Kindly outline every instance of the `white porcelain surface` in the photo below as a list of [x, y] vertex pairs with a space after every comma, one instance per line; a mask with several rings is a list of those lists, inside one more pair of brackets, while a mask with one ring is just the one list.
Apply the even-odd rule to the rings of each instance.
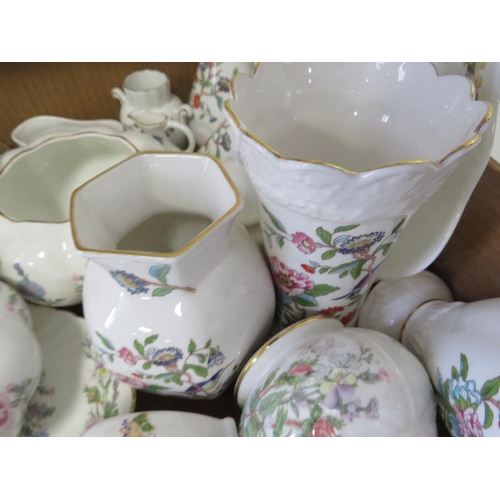
[[54, 116], [39, 115], [30, 118], [24, 121], [15, 128], [11, 134], [12, 140], [19, 146], [27, 146], [51, 136], [57, 136], [63, 134], [71, 134], [91, 131], [98, 132], [119, 133], [124, 131], [123, 127], [120, 122], [113, 120], [80, 120]]
[[479, 144], [491, 113], [490, 104], [476, 101], [470, 80], [462, 76], [438, 77], [432, 63], [261, 63], [253, 78], [241, 75], [234, 79], [235, 99], [224, 102], [228, 117], [234, 129], [237, 153], [249, 174], [260, 200], [260, 219], [266, 250], [279, 294], [279, 316], [282, 327], [317, 313], [335, 317], [348, 325], [353, 325], [362, 302], [381, 265], [416, 210], [432, 196], [469, 151]]
[[[360, 316], [360, 323], [367, 328], [378, 327], [391, 335], [395, 333], [393, 318], [398, 317], [397, 323], [401, 326], [401, 341], [422, 363], [428, 372], [438, 396], [438, 403], [445, 423], [453, 436], [500, 436], [500, 337], [498, 326], [500, 315], [500, 299], [490, 299], [467, 304], [460, 302], [451, 302], [451, 298], [436, 300], [436, 288], [437, 278], [430, 273], [421, 273], [415, 276], [401, 280], [381, 282], [371, 291]], [[405, 316], [403, 324], [398, 320]], [[447, 292], [440, 286], [442, 292]]]
[[331, 318], [314, 317], [304, 320], [281, 332], [263, 346], [251, 359], [240, 375], [236, 385], [238, 403], [243, 409], [240, 424], [240, 436], [332, 437], [337, 436], [433, 436], [437, 434], [435, 416], [436, 410], [431, 383], [423, 367], [408, 350], [386, 335], [372, 330], [357, 328], [343, 328], [340, 322]]
[[[120, 121], [126, 129], [139, 131], [154, 137], [164, 149], [168, 149], [171, 142], [183, 150], [187, 148], [186, 137], [186, 132], [171, 128], [161, 135], [147, 127], [142, 127], [129, 115], [133, 112], [142, 110], [153, 112], [164, 115], [170, 122], [176, 121], [186, 125], [193, 112], [191, 106], [182, 103], [181, 99], [171, 92], [170, 81], [165, 73], [156, 70], [146, 69], [132, 73], [126, 77], [123, 83], [123, 89], [119, 88], [112, 89], [112, 96], [121, 102]], [[193, 149], [188, 148], [191, 152]]]
[[[196, 397], [214, 397], [222, 392], [247, 356], [262, 340], [271, 325], [275, 304], [273, 287], [265, 261], [243, 226], [234, 220], [242, 206], [240, 196], [219, 163], [211, 157], [197, 154], [166, 154], [138, 154], [85, 185], [74, 193], [72, 205], [72, 225], [76, 245], [90, 261], [84, 284], [84, 310], [90, 333], [105, 366], [136, 387], [160, 393]], [[164, 218], [156, 222], [152, 217]]]
[[124, 133], [120, 136], [101, 133], [80, 133], [76, 135], [53, 137], [29, 147], [16, 149], [4, 154], [0, 160], [1, 169], [0, 182], [0, 246], [1, 278], [17, 288], [28, 301], [43, 305], [68, 306], [81, 302], [82, 283], [85, 272], [86, 260], [80, 257], [72, 241], [69, 220], [69, 202], [73, 190], [92, 177], [141, 149], [153, 149], [157, 141], [142, 134]]
[[493, 110], [490, 127], [483, 132], [481, 143], [466, 155], [462, 162], [430, 199], [417, 210], [394, 249], [381, 267], [377, 275], [377, 279], [393, 279], [413, 275], [424, 269], [433, 262], [445, 246], [453, 233], [464, 209], [491, 156], [496, 156], [492, 151], [493, 141], [498, 127], [495, 123], [498, 119], [498, 110], [500, 98], [500, 62], [477, 63], [449, 62], [435, 64], [440, 75], [466, 75], [475, 81], [478, 99], [489, 102]]
[[34, 331], [41, 346], [43, 358], [43, 371], [41, 381], [28, 405], [21, 436], [80, 437], [89, 427], [106, 418], [129, 413], [135, 409], [135, 392], [130, 386], [112, 378], [108, 371], [103, 368], [98, 355], [92, 349], [84, 320], [69, 312], [40, 306], [30, 306]]
[[147, 412], [127, 414], [100, 422], [88, 430], [83, 437], [237, 437], [237, 429], [234, 420], [229, 417], [221, 419], [193, 413], [170, 411], [151, 411]]
[[38, 384], [42, 370], [42, 354], [40, 346], [32, 330], [32, 321], [27, 305], [18, 293], [6, 283], [0, 282], [0, 437], [13, 437], [19, 434], [28, 403]]

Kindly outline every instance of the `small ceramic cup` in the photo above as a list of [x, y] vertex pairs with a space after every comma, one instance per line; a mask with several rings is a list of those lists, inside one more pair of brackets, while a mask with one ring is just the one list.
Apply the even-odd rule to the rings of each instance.
[[236, 384], [237, 402], [243, 409], [240, 425], [240, 436], [285, 437], [382, 436], [437, 436], [436, 409], [431, 384], [424, 368], [410, 352], [393, 339], [379, 332], [358, 328], [344, 328], [338, 320], [317, 316], [297, 323], [279, 333], [259, 349], [243, 369]]
[[174, 411], [151, 411], [149, 412], [139, 412], [122, 415], [99, 422], [84, 433], [82, 437], [237, 437], [237, 430], [235, 422], [231, 417], [220, 419], [200, 414]]

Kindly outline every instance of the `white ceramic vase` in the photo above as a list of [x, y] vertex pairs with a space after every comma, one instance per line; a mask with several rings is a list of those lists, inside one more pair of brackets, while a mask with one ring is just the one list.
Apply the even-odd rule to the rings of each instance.
[[375, 331], [359, 328], [344, 328], [338, 320], [316, 316], [297, 323], [279, 333], [258, 350], [243, 369], [236, 383], [237, 400], [243, 410], [240, 425], [240, 436], [284, 437], [385, 436], [435, 436], [437, 432], [435, 416], [436, 410], [431, 384], [424, 368], [408, 350], [386, 335]]
[[257, 247], [244, 228], [235, 218], [241, 208], [241, 197], [220, 163], [207, 154], [138, 154], [95, 178], [73, 193], [71, 223], [77, 248], [90, 260], [84, 284], [84, 312], [94, 344], [100, 353], [104, 366], [135, 387], [159, 393], [203, 398], [218, 396], [231, 380], [246, 357], [263, 339], [271, 325], [275, 303], [273, 288], [268, 269]]
[[400, 340], [424, 365], [434, 386], [443, 419], [451, 435], [471, 437], [488, 436], [500, 436], [500, 335], [497, 327], [500, 317], [500, 299], [490, 299], [472, 303], [452, 302], [451, 293], [440, 279], [427, 271], [409, 278], [379, 282], [369, 294], [361, 312], [358, 324], [365, 328], [376, 328]]

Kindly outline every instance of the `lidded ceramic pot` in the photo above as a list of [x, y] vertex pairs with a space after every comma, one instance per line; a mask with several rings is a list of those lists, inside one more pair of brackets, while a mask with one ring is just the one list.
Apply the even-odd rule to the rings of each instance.
[[451, 294], [444, 283], [436, 276], [426, 271], [409, 278], [379, 282], [369, 294], [361, 312], [358, 325], [365, 328], [376, 328], [400, 340], [425, 366], [438, 396], [438, 403], [444, 421], [451, 435], [465, 437], [500, 436], [500, 334], [498, 328], [500, 317], [500, 299], [489, 299], [472, 303], [452, 302]]
[[31, 398], [38, 384], [42, 370], [42, 356], [40, 346], [32, 330], [32, 321], [27, 304], [15, 290], [5, 283], [0, 282], [0, 421], [0, 436], [17, 436], [21, 430], [26, 409]]
[[431, 384], [425, 370], [416, 358], [405, 348], [385, 334], [362, 328], [345, 328], [337, 319], [316, 316], [297, 323], [279, 333], [258, 350], [243, 369], [236, 383], [237, 402], [243, 410], [240, 425], [240, 436], [284, 437], [385, 436], [433, 436], [437, 434], [435, 415], [436, 409]]
[[281, 326], [287, 326], [305, 317], [321, 314], [337, 318], [348, 325], [354, 325], [361, 306], [378, 270], [417, 209], [432, 196], [470, 151], [479, 144], [491, 118], [492, 108], [489, 103], [476, 101], [474, 84], [465, 76], [451, 75], [439, 78], [432, 63], [260, 63], [253, 77], [238, 74], [233, 81], [233, 98], [225, 101], [227, 116], [234, 133], [236, 151], [258, 195], [261, 227], [266, 251], [278, 295], [278, 315]]
[[42, 305], [62, 307], [78, 304], [82, 299], [82, 285], [85, 273], [86, 260], [80, 257], [73, 243], [69, 221], [70, 198], [73, 190], [95, 175], [141, 149], [155, 147], [156, 142], [152, 138], [139, 134], [125, 133], [118, 135], [95, 132], [88, 132], [49, 138], [32, 146], [16, 149], [3, 154], [0, 161], [0, 246], [0, 277], [18, 290], [27, 301]]
[[163, 394], [206, 398], [215, 397], [224, 390], [248, 355], [262, 342], [270, 327], [274, 315], [275, 299], [270, 274], [258, 248], [242, 225], [234, 219], [243, 205], [240, 195], [222, 166], [213, 156], [189, 153], [163, 154], [135, 154], [76, 190], [72, 197], [71, 222], [76, 246], [89, 261], [84, 287], [84, 311], [90, 335], [105, 367], [135, 387]]

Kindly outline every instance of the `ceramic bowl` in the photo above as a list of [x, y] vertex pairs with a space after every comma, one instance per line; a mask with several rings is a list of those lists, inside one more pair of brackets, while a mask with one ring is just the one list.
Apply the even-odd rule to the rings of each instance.
[[269, 437], [398, 436], [436, 436], [436, 408], [430, 381], [425, 370], [413, 354], [396, 341], [379, 332], [358, 328], [345, 328], [335, 319], [318, 316], [301, 321], [279, 333], [258, 350], [242, 371], [236, 383], [236, 395], [238, 403], [243, 409], [240, 425], [240, 435]]
[[135, 389], [113, 377], [102, 367], [99, 357], [91, 346], [84, 319], [66, 311], [38, 306], [29, 306], [33, 322], [33, 329], [41, 347], [43, 358], [43, 370], [40, 382], [27, 407], [21, 435], [27, 437], [45, 436], [52, 437], [79, 437], [89, 428], [101, 420], [132, 412], [135, 406]]
[[231, 417], [220, 419], [200, 414], [174, 411], [150, 411], [131, 413], [103, 421], [90, 428], [82, 437], [237, 437], [237, 430], [235, 422]]
[[69, 209], [71, 193], [89, 179], [144, 147], [153, 148], [157, 141], [146, 136], [135, 139], [141, 134], [115, 135], [93, 132], [50, 138], [31, 147], [19, 148], [5, 153], [0, 160], [0, 260], [2, 264], [0, 276], [18, 290], [26, 300], [42, 305], [58, 306], [69, 306], [81, 302], [82, 283], [87, 261], [79, 256], [72, 240], [69, 221]]
[[40, 346], [32, 330], [32, 320], [27, 305], [18, 293], [6, 283], [0, 282], [0, 423], [0, 436], [17, 436], [20, 432], [24, 416], [29, 402], [38, 384], [42, 369], [42, 354]]

